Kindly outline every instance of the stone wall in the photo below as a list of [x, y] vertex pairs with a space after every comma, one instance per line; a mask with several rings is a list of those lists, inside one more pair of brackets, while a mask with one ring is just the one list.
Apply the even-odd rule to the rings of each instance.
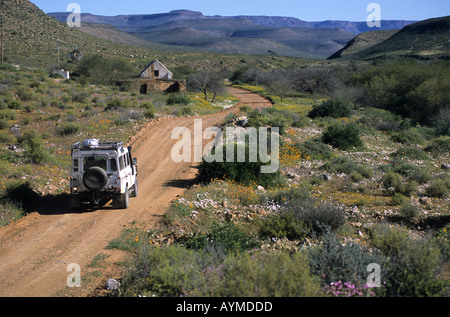
[[186, 92], [186, 82], [178, 80], [170, 80], [152, 79], [141, 78], [137, 79], [133, 79], [124, 81], [119, 84], [128, 91], [138, 91], [143, 94], [146, 94], [150, 92], [156, 92], [160, 93], [165, 92]]

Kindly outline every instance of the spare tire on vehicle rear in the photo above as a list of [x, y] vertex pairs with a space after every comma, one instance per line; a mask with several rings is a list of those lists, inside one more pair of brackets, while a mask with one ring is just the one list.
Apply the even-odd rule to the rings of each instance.
[[107, 184], [108, 180], [108, 177], [106, 171], [99, 167], [91, 167], [84, 173], [83, 180], [84, 184], [88, 190], [95, 191], [99, 191], [103, 189], [104, 189]]

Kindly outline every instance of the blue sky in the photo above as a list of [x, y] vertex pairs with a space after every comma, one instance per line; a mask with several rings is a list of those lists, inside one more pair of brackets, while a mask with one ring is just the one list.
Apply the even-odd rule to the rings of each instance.
[[365, 21], [370, 13], [365, 10], [370, 3], [378, 3], [381, 8], [381, 18], [385, 20], [395, 19], [414, 20], [421, 20], [436, 17], [450, 15], [450, 0], [444, 0], [314, 0], [222, 0], [216, 1], [210, 0], [93, 0], [30, 0], [45, 12], [59, 12], [66, 11], [67, 5], [71, 3], [78, 3], [83, 13], [89, 13], [112, 16], [122, 14], [146, 14], [163, 13], [178, 9], [187, 9], [195, 11], [200, 11], [206, 15], [220, 15], [224, 16], [241, 15], [263, 15], [295, 17], [307, 21], [340, 20]]

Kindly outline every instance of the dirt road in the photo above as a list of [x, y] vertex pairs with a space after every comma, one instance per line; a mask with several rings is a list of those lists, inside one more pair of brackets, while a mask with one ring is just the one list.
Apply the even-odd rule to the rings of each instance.
[[[123, 229], [144, 224], [148, 229], [160, 221], [171, 201], [184, 192], [185, 186], [194, 180], [197, 170], [194, 163], [174, 163], [171, 157], [172, 146], [178, 141], [171, 139], [172, 130], [176, 127], [188, 127], [193, 134], [194, 118], [172, 118], [153, 122], [147, 126], [131, 141], [135, 147], [134, 156], [138, 158], [139, 166], [139, 197], [131, 199], [129, 210], [114, 210], [110, 208], [83, 212], [75, 212], [70, 210], [65, 196], [55, 197], [51, 202], [9, 226], [0, 229], [0, 297], [95, 296], [107, 278], [119, 278], [120, 268], [116, 262], [121, 260], [122, 252], [105, 249], [109, 242], [120, 235]], [[240, 99], [239, 105], [249, 105], [255, 108], [267, 107], [271, 104], [260, 96], [234, 88], [228, 88], [230, 93]], [[81, 269], [82, 285], [78, 288], [67, 288], [67, 278], [73, 272], [66, 270], [71, 263], [77, 263]], [[233, 108], [216, 115], [202, 117], [203, 129], [222, 123]], [[91, 261], [101, 253], [106, 263], [97, 268]]]

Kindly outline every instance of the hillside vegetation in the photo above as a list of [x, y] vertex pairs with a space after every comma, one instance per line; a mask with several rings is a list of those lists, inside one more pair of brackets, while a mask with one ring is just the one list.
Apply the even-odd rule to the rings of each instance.
[[369, 48], [375, 45], [384, 41], [389, 38], [393, 35], [399, 31], [397, 30], [377, 30], [375, 31], [365, 32], [360, 34], [350, 41], [348, 42], [346, 46], [329, 57], [329, 59], [334, 59], [344, 57], [351, 57], [361, 51]]
[[[426, 60], [433, 59], [448, 59], [450, 48], [449, 35], [448, 31], [450, 26], [450, 16], [445, 17], [430, 19], [415, 23], [407, 26], [387, 39], [367, 48], [354, 53], [348, 52], [344, 49], [339, 55], [359, 59], [364, 59], [369, 60], [376, 59], [402, 57], [412, 57]], [[346, 49], [353, 49], [351, 46]], [[338, 54], [333, 57], [339, 57]], [[358, 38], [353, 41], [358, 41]], [[368, 37], [370, 33], [365, 36]]]
[[[283, 87], [291, 87], [287, 94], [275, 88], [281, 70], [237, 70], [231, 78], [235, 85], [261, 94], [274, 102], [273, 108], [257, 111], [245, 105], [228, 117], [225, 126], [233, 126], [245, 116], [248, 120], [246, 127], [280, 127], [281, 136], [279, 173], [249, 178], [262, 163], [201, 163], [198, 183], [172, 202], [160, 227], [150, 230], [138, 226], [124, 231], [122, 237], [111, 242], [109, 247], [138, 253], [127, 265], [127, 272], [121, 281], [120, 296], [321, 296], [344, 297], [401, 296], [448, 296], [449, 197], [450, 189], [449, 167], [450, 149], [447, 90], [446, 86], [434, 85], [434, 91], [415, 89], [428, 82], [447, 83], [448, 62], [436, 62], [430, 65], [413, 60], [405, 60], [374, 65], [356, 64], [326, 66], [312, 65], [296, 72], [286, 72], [293, 83], [283, 81]], [[367, 265], [377, 263], [383, 272], [380, 287], [368, 287]], [[415, 116], [422, 110], [431, 114], [431, 109], [423, 108], [428, 98], [439, 101], [436, 115], [422, 118]], [[314, 75], [323, 79], [320, 85], [308, 85], [308, 77]], [[372, 89], [387, 99], [370, 99]], [[397, 82], [397, 87], [384, 80], [389, 78]], [[414, 108], [401, 112], [406, 104]], [[421, 102], [415, 106], [412, 96]], [[361, 89], [361, 93], [349, 94]]]

